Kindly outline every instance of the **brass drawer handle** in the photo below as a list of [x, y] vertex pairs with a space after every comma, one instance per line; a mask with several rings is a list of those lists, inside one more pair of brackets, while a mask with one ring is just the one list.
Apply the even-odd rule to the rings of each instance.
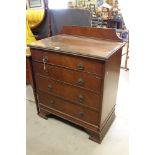
[[81, 103], [83, 103], [84, 99], [85, 98], [81, 95], [78, 96], [78, 101]]
[[48, 91], [52, 91], [52, 87], [53, 88], [51, 84], [49, 84], [48, 87]]
[[84, 116], [84, 112], [79, 112], [78, 115], [79, 117], [83, 117]]
[[48, 61], [48, 57], [46, 55], [43, 59], [43, 63], [47, 63]]
[[46, 64], [48, 61], [48, 57], [46, 55], [43, 59], [44, 69], [44, 71], [48, 70], [46, 68]]
[[56, 102], [54, 100], [50, 100], [50, 104], [54, 104]]
[[82, 63], [80, 63], [77, 65], [77, 69], [81, 71], [84, 70], [84, 67]]
[[83, 79], [81, 78], [79, 78], [77, 82], [77, 85], [80, 86], [84, 86], [85, 83]]

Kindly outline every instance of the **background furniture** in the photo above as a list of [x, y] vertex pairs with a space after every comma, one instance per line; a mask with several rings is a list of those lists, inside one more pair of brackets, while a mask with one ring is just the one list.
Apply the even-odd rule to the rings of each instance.
[[108, 28], [111, 28], [122, 29], [123, 25], [123, 21], [122, 20], [114, 19], [108, 19]]
[[[122, 56], [125, 56], [125, 62], [124, 66], [122, 66], [120, 67], [126, 70], [126, 71], [129, 70], [128, 64], [129, 54], [129, 30], [125, 30], [127, 31], [123, 34], [125, 35], [124, 37], [122, 32], [122, 38], [126, 38], [124, 40], [126, 43], [126, 49], [124, 53], [122, 53]], [[126, 37], [126, 35], [127, 35], [127, 36]]]
[[26, 12], [26, 18], [28, 22], [30, 28], [33, 29], [36, 27], [41, 23], [42, 23], [43, 20], [45, 16], [45, 10], [43, 9], [27, 9]]
[[128, 63], [129, 55], [129, 41], [126, 46], [126, 52], [122, 53], [122, 56], [125, 56], [125, 64], [120, 67], [124, 69], [126, 70], [124, 71], [128, 71], [129, 69], [128, 65], [129, 61]]
[[51, 36], [51, 27], [50, 23], [51, 25], [50, 19], [51, 21], [50, 12], [50, 11], [48, 7], [48, 0], [44, 0], [44, 4], [45, 8], [44, 6], [45, 12], [44, 19], [42, 21], [38, 26], [32, 29], [32, 31], [36, 38], [38, 40]]
[[60, 35], [58, 35], [38, 41], [30, 45], [32, 57], [32, 69], [34, 85], [33, 89], [36, 101], [37, 109], [39, 116], [47, 119], [50, 114], [53, 114], [76, 124], [84, 128], [90, 134], [90, 139], [101, 144], [101, 142], [108, 129], [115, 117], [115, 108], [119, 76], [121, 59], [122, 48], [125, 44], [122, 40], [118, 38], [114, 29], [91, 28], [87, 27], [69, 26], [64, 26]]
[[[36, 5], [36, 7], [32, 7], [31, 9], [31, 5], [38, 4], [35, 2], [31, 1], [31, 4], [29, 0], [27, 0], [26, 3], [27, 4], [26, 7], [27, 8], [26, 13], [26, 44], [30, 44], [30, 43], [40, 39], [48, 37], [51, 35], [50, 28], [50, 22], [48, 7], [48, 0], [41, 0], [37, 2], [41, 2], [41, 5]], [[26, 53], [26, 84], [31, 84], [32, 86], [32, 78], [30, 64], [31, 54], [29, 49], [27, 46]]]
[[31, 64], [30, 59], [31, 56], [30, 49], [28, 46], [26, 49], [26, 84], [27, 84], [33, 85], [32, 78], [31, 69], [31, 65], [30, 62]]
[[63, 26], [73, 26], [71, 25], [78, 26], [89, 26], [90, 28], [91, 24], [91, 14], [89, 10], [81, 9], [51, 9], [50, 12], [51, 24], [52, 36], [55, 35], [59, 34], [62, 29]]
[[[125, 62], [123, 60], [122, 62], [121, 68], [125, 69], [126, 71], [129, 70], [128, 64], [129, 54], [129, 30], [125, 29], [124, 30], [122, 29], [116, 29], [116, 32], [119, 37], [126, 43], [125, 47], [123, 48], [122, 57], [123, 57], [122, 60], [126, 59], [125, 60]], [[124, 65], [123, 63], [124, 62]]]

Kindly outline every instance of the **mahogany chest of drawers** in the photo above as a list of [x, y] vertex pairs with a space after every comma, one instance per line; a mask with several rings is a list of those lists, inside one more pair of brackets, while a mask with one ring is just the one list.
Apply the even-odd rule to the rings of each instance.
[[90, 136], [90, 139], [100, 144], [104, 136], [115, 117], [115, 108], [117, 91], [121, 59], [121, 54], [124, 43], [117, 36], [114, 29], [106, 29], [82, 27], [70, 26], [64, 26], [61, 34], [32, 43], [29, 47], [31, 48], [31, 64], [33, 79], [33, 89], [39, 116], [47, 119], [48, 115], [52, 114], [60, 117], [76, 124], [84, 128]]

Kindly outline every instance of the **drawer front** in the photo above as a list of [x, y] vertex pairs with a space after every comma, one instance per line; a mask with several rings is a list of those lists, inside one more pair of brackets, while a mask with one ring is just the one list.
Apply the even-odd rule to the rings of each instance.
[[52, 80], [48, 78], [39, 76], [40, 75], [35, 75], [36, 81], [36, 86], [38, 90], [40, 90], [51, 93], [58, 96], [62, 96], [62, 97], [67, 99], [73, 102], [75, 102], [79, 104], [82, 104], [95, 109], [98, 110], [99, 108], [100, 95], [95, 94], [89, 91], [86, 91], [80, 88], [75, 87], [67, 84], [61, 83], [57, 81]]
[[34, 72], [39, 74], [42, 75], [50, 77], [56, 80], [64, 81], [64, 82], [75, 85], [76, 86], [83, 87], [87, 89], [92, 90], [96, 92], [100, 92], [101, 90], [101, 78], [94, 76], [93, 75], [82, 72], [75, 71], [59, 67], [48, 65], [46, 65], [46, 69], [44, 69], [44, 67], [43, 63], [33, 62], [33, 64]]
[[89, 123], [97, 125], [98, 123], [98, 113], [87, 109], [79, 106], [78, 105], [67, 102], [61, 99], [45, 93], [40, 91], [38, 91], [38, 93], [39, 103], [40, 107], [44, 107], [44, 105], [47, 107], [54, 109], [55, 109], [69, 115], [80, 119]]
[[84, 71], [99, 75], [101, 76], [103, 71], [103, 65], [100, 60], [95, 60], [87, 58], [84, 58], [76, 56], [69, 55], [60, 53], [50, 52], [46, 52], [39, 50], [38, 51], [33, 49], [31, 49], [32, 60], [39, 61], [39, 62], [43, 62], [43, 61], [49, 64], [61, 66], [76, 70], [80, 71]]

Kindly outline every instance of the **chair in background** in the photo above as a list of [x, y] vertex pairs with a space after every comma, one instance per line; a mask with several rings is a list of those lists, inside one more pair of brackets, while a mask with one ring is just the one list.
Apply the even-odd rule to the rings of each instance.
[[55, 35], [59, 34], [63, 26], [86, 26], [91, 27], [91, 14], [89, 10], [81, 9], [62, 9], [58, 10], [54, 9], [51, 9], [50, 12], [51, 24], [52, 36]]
[[50, 21], [51, 17], [50, 19], [50, 10], [48, 6], [48, 0], [43, 0], [44, 2], [45, 8], [44, 6], [45, 12], [44, 18], [43, 20], [36, 28], [32, 29], [32, 31], [36, 38], [38, 40], [48, 37], [52, 36], [51, 35], [51, 28], [50, 23], [51, 25]]
[[[125, 65], [120, 67], [126, 70], [125, 71], [129, 70], [128, 64], [129, 54], [129, 31], [128, 29], [127, 34], [128, 36], [126, 40], [125, 38], [126, 44], [126, 48], [127, 46], [126, 52], [121, 55], [124, 56], [125, 56]], [[122, 37], [123, 39], [123, 35], [122, 33]]]
[[122, 53], [122, 56], [126, 57], [125, 58], [125, 64], [122, 66], [120, 67], [122, 68], [126, 71], [129, 70], [128, 64], [129, 54], [129, 30], [116, 29], [116, 33], [118, 34], [120, 38], [122, 38], [123, 41], [126, 42], [126, 46], [123, 48], [127, 48], [126, 49], [122, 51], [126, 51]]
[[37, 40], [38, 40], [51, 36], [50, 23], [50, 16], [49, 11], [47, 8], [45, 11], [45, 16], [43, 20], [40, 24], [41, 25], [39, 25], [35, 28], [32, 29], [32, 32]]

